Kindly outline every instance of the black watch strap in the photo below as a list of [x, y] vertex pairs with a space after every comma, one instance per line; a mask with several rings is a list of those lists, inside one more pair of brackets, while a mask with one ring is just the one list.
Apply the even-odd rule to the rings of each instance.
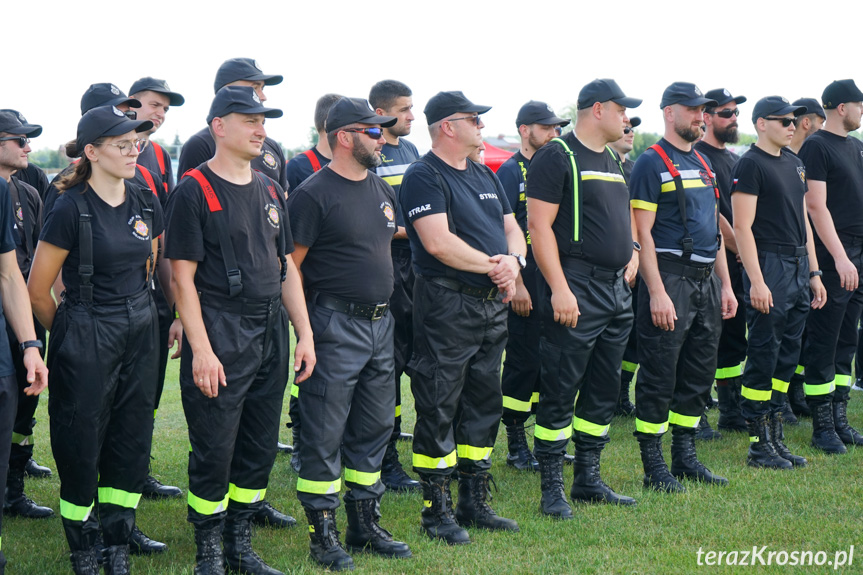
[[812, 270], [814, 271], [810, 271], [809, 275], [810, 279], [814, 278], [815, 277], [819, 277], [823, 275], [823, 272], [820, 270]]
[[39, 340], [29, 340], [20, 343], [19, 346], [20, 353], [24, 353], [26, 349], [31, 348], [36, 348], [40, 350], [44, 349], [43, 343]]

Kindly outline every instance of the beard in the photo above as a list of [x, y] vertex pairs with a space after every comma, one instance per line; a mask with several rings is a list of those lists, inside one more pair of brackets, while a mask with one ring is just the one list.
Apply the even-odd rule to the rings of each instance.
[[739, 140], [738, 125], [735, 123], [721, 130], [715, 127], [713, 132], [715, 137], [720, 143], [731, 144], [736, 144]]
[[406, 123], [398, 122], [390, 127], [386, 129], [390, 134], [397, 137], [401, 137], [409, 135], [411, 131], [411, 127], [408, 127]]
[[[372, 169], [378, 167], [382, 162], [380, 155], [374, 150], [369, 151], [357, 141], [359, 134], [354, 134], [354, 144], [352, 152], [352, 156], [359, 164], [368, 169]], [[368, 137], [363, 135], [362, 137]]]
[[682, 124], [675, 123], [674, 130], [677, 135], [686, 141], [692, 143], [700, 139], [702, 135], [700, 127], [693, 127], [690, 123]]
[[843, 128], [848, 132], [852, 132], [860, 128], [861, 124], [860, 119], [855, 120], [848, 116], [844, 116], [843, 119]]
[[537, 136], [533, 133], [530, 133], [528, 139], [528, 143], [530, 147], [534, 150], [538, 150], [545, 145], [547, 141]]

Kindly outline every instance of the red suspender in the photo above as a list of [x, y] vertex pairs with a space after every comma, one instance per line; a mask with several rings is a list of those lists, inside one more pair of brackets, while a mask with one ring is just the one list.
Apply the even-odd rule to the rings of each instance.
[[204, 193], [210, 212], [218, 212], [222, 210], [220, 203], [211, 185], [202, 173], [196, 169], [190, 169], [183, 175], [193, 177], [198, 182]]
[[310, 149], [302, 153], [309, 159], [312, 166], [314, 172], [319, 171], [322, 167], [314, 151]]
[[145, 168], [140, 165], [136, 165], [136, 167], [140, 172], [144, 178], [153, 194], [158, 198], [158, 192], [154, 181], [150, 172]]
[[159, 165], [160, 173], [165, 191], [166, 195], [169, 191], [166, 175], [166, 170], [163, 149], [155, 142], [151, 142], [152, 147], [153, 146], [158, 165]]

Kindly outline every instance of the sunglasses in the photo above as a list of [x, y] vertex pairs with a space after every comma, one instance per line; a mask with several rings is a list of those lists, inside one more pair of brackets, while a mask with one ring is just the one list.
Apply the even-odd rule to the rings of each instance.
[[720, 111], [714, 112], [710, 112], [710, 114], [715, 115], [721, 118], [725, 119], [729, 119], [733, 116], [739, 116], [739, 108], [733, 109], [725, 109]]
[[479, 115], [473, 115], [464, 117], [457, 118], [453, 118], [446, 121], [452, 122], [462, 120], [469, 120], [473, 121], [476, 126], [479, 126], [481, 120]]
[[342, 130], [346, 132], [357, 133], [363, 133], [376, 140], [381, 138], [383, 134], [383, 129], [379, 127], [375, 128], [354, 128]]
[[131, 109], [124, 112], [124, 116], [131, 120], [136, 120], [137, 118], [137, 112], [134, 110], [132, 110]]
[[777, 121], [781, 123], [782, 127], [786, 128], [793, 124], [795, 124], [796, 120], [795, 118], [779, 117], [766, 117], [763, 119], [770, 121]]
[[635, 130], [635, 128], [629, 127], [624, 127], [624, 134], [627, 135], [634, 132]]
[[563, 129], [561, 126], [556, 126], [554, 129], [555, 134], [558, 136], [562, 135]]
[[0, 138], [0, 141], [16, 141], [22, 149], [26, 147], [29, 143], [30, 139], [24, 136], [12, 136], [8, 137], [4, 137]]

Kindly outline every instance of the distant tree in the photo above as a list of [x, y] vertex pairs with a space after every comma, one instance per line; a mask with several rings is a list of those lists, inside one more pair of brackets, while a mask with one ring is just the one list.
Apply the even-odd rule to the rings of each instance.
[[64, 155], [60, 153], [59, 149], [52, 150], [47, 148], [32, 152], [29, 155], [29, 161], [38, 166], [44, 170], [60, 169], [65, 167], [68, 163]]
[[289, 160], [295, 156], [317, 145], [319, 137], [316, 130], [313, 125], [309, 130], [307, 138], [307, 144], [288, 149], [283, 147], [287, 160]]
[[636, 129], [633, 144], [633, 149], [627, 156], [630, 160], [634, 161], [640, 154], [660, 140], [661, 136], [660, 134], [647, 132], [641, 132]]

